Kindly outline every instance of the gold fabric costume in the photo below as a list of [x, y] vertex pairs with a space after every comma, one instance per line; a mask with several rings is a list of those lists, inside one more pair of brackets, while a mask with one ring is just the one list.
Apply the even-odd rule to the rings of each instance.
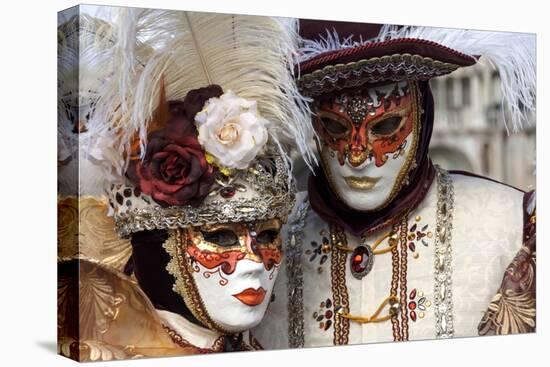
[[121, 272], [131, 253], [130, 241], [119, 240], [114, 230], [114, 221], [107, 214], [107, 206], [105, 200], [89, 197], [85, 197], [79, 200], [72, 198], [60, 198], [58, 204], [58, 233], [59, 237], [58, 256], [58, 352], [67, 357], [81, 361], [112, 360], [145, 357], [183, 355], [199, 353], [194, 347], [182, 347], [174, 342], [162, 324], [154, 307], [135, 281]]

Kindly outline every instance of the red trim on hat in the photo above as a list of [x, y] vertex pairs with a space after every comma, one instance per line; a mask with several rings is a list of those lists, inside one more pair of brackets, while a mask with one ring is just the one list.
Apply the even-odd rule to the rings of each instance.
[[300, 64], [300, 70], [301, 74], [309, 73], [315, 70], [320, 69], [328, 65], [343, 64], [356, 61], [389, 55], [398, 54], [409, 54], [418, 55], [436, 60], [461, 66], [471, 66], [477, 62], [477, 58], [465, 54], [432, 41], [420, 39], [408, 38], [402, 38], [379, 42], [371, 42], [359, 46], [326, 52], [315, 57]]

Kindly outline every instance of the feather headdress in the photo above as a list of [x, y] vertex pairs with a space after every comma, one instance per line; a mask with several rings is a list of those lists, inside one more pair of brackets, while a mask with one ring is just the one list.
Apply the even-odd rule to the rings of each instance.
[[[58, 159], [60, 167], [59, 182], [61, 192], [76, 194], [78, 190], [85, 194], [97, 194], [102, 192], [103, 170], [93, 170], [95, 164], [87, 164], [101, 158], [97, 155], [98, 151], [92, 147], [93, 142], [97, 132], [103, 130], [104, 125], [94, 118], [100, 93], [112, 70], [111, 58], [115, 43], [114, 28], [112, 24], [104, 20], [82, 13], [78, 13], [58, 26], [58, 141], [59, 147]], [[76, 187], [79, 167], [82, 172], [89, 173], [89, 179], [82, 181], [80, 187]], [[102, 172], [98, 177], [97, 172]]]
[[[126, 154], [135, 136], [139, 136], [143, 152], [147, 142], [148, 128], [159, 102], [163, 83], [166, 100], [180, 100], [191, 90], [214, 84], [221, 86], [223, 90], [230, 90], [243, 98], [256, 101], [260, 114], [269, 121], [269, 132], [271, 140], [278, 144], [296, 147], [309, 164], [315, 163], [315, 156], [307, 143], [313, 133], [309, 126], [309, 101], [298, 92], [292, 73], [298, 50], [297, 22], [293, 20], [263, 17], [177, 11], [123, 9], [117, 19], [119, 43], [115, 52], [118, 68], [113, 79], [103, 94], [99, 116], [104, 121], [112, 121], [114, 129], [118, 130], [121, 153]], [[153, 54], [142, 58], [136, 53], [144, 44], [154, 50]]]
[[[313, 40], [303, 40], [300, 59], [302, 65], [334, 55], [345, 50], [350, 54], [351, 49], [361, 50], [362, 56], [369, 54], [379, 58], [384, 49], [388, 49], [388, 56], [407, 53], [417, 57], [415, 68], [409, 68], [409, 76], [402, 70], [401, 77], [426, 79], [451, 72], [458, 67], [486, 61], [499, 73], [504, 106], [510, 111], [511, 125], [504, 120], [507, 128], [517, 131], [530, 122], [529, 115], [535, 111], [536, 71], [536, 35], [522, 33], [496, 32], [409, 26], [403, 27], [384, 25], [376, 36], [366, 38], [350, 36], [342, 37], [334, 29], [326, 31], [326, 35]], [[398, 69], [397, 65], [390, 64], [390, 68]], [[393, 79], [399, 76], [395, 74], [387, 77]], [[433, 49], [434, 53], [426, 52], [427, 48]], [[398, 60], [405, 63], [408, 60]], [[333, 64], [336, 58], [332, 58]]]
[[309, 120], [309, 101], [298, 92], [293, 73], [298, 47], [297, 21], [267, 17], [174, 11], [134, 9], [120, 9], [116, 18], [118, 40], [112, 50], [114, 68], [103, 88], [94, 118], [105, 127], [96, 136], [96, 145], [103, 151], [116, 148], [111, 168], [117, 172], [108, 191], [119, 234], [125, 236], [144, 229], [181, 227], [222, 222], [248, 222], [274, 218], [285, 219], [294, 203], [294, 190], [289, 153], [292, 147], [298, 150], [310, 165], [315, 163], [315, 157], [308, 143], [313, 134]]

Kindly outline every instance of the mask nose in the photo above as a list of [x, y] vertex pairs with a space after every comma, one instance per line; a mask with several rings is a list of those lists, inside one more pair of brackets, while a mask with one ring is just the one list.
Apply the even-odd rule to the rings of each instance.
[[368, 143], [366, 134], [363, 129], [358, 129], [353, 132], [351, 143], [351, 147], [348, 156], [348, 160], [349, 164], [353, 167], [357, 167], [364, 163], [370, 154], [369, 144]]
[[261, 273], [265, 271], [265, 269], [262, 263], [249, 259], [252, 261], [242, 261], [239, 263], [239, 267], [240, 265], [239, 271], [241, 275], [254, 278], [259, 277]]

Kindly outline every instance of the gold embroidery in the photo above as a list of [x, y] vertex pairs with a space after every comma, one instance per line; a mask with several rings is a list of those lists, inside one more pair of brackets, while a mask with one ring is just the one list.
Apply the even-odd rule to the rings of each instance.
[[[334, 249], [331, 260], [331, 279], [336, 315], [334, 322], [334, 344], [348, 344], [350, 321], [364, 324], [391, 320], [394, 338], [395, 341], [408, 340], [407, 284], [407, 244], [408, 212], [395, 223], [391, 232], [383, 236], [382, 240], [389, 236], [393, 243], [387, 248], [392, 254], [392, 277], [390, 294], [380, 305], [373, 315], [365, 317], [349, 313], [349, 299], [345, 279], [345, 266], [348, 247], [345, 232], [339, 227], [331, 225], [331, 240]], [[390, 309], [387, 315], [379, 317], [383, 308], [389, 305]], [[396, 294], [399, 287], [399, 296]], [[401, 312], [401, 318], [398, 317]]]
[[80, 362], [89, 361], [104, 361], [119, 360], [134, 359], [144, 357], [144, 355], [137, 353], [132, 345], [121, 346], [109, 344], [98, 340], [81, 340], [79, 341], [72, 338], [62, 337], [58, 341], [58, 354]]
[[108, 215], [108, 204], [105, 198], [86, 196], [78, 199], [74, 197], [58, 198], [58, 261], [68, 260], [75, 257], [91, 259], [113, 267], [122, 271], [132, 252], [130, 241], [119, 238], [115, 231], [114, 219]]
[[143, 292], [130, 278], [114, 268], [101, 263], [83, 259], [72, 259], [58, 264], [58, 350], [60, 354], [81, 361], [89, 361], [134, 358], [141, 356], [181, 355], [190, 353], [176, 346], [164, 331], [154, 307]]
[[[478, 331], [480, 335], [495, 335], [534, 332], [536, 327], [536, 253], [535, 248], [536, 242], [535, 235], [530, 234], [528, 239], [525, 234], [527, 240], [506, 270], [502, 284], [498, 292], [493, 298], [485, 314], [478, 327]], [[528, 225], [534, 227], [534, 223], [530, 221]]]
[[221, 336], [217, 338], [210, 348], [201, 348], [196, 346], [192, 344], [184, 338], [174, 330], [167, 326], [163, 325], [164, 328], [173, 341], [179, 346], [185, 348], [192, 348], [197, 349], [198, 353], [205, 354], [220, 352], [222, 352], [224, 348], [225, 337]]

